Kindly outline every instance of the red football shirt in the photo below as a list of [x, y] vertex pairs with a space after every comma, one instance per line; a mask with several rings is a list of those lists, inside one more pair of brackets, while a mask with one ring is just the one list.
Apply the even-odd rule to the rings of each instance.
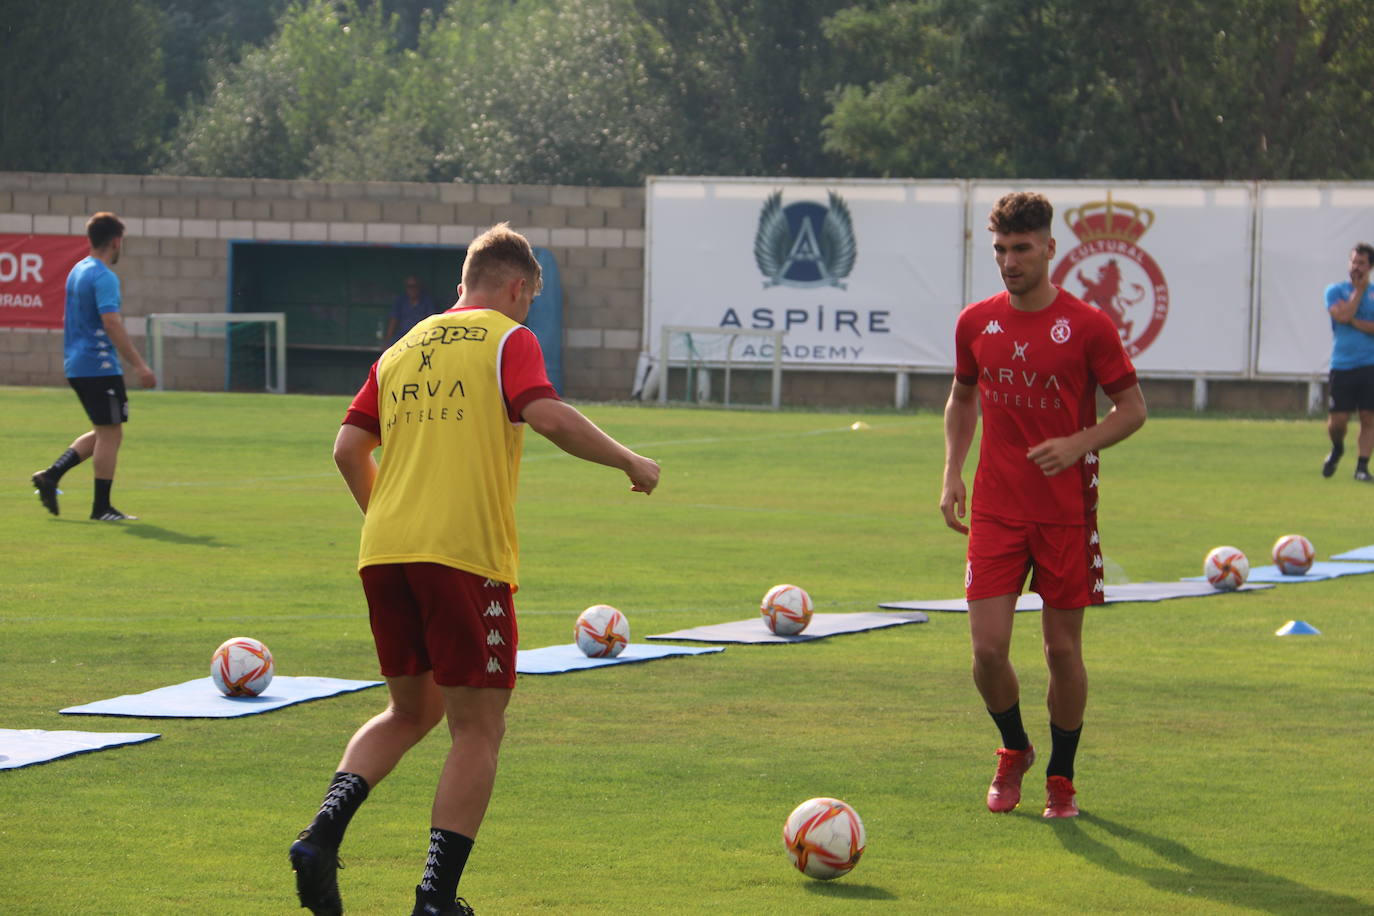
[[1100, 463], [1097, 453], [1089, 453], [1074, 466], [1048, 478], [1026, 455], [1030, 448], [1048, 439], [1071, 435], [1096, 423], [1096, 391], [1099, 385], [1110, 395], [1128, 389], [1138, 381], [1111, 317], [1062, 290], [1049, 306], [1035, 313], [1014, 309], [1007, 291], [970, 305], [961, 312], [956, 325], [956, 380], [979, 388], [983, 424], [982, 439], [971, 510], [1016, 520], [1057, 524], [1086, 524], [1096, 510]]
[[[546, 398], [558, 399], [557, 393], [548, 379], [541, 348], [534, 333], [525, 327], [517, 328], [507, 339], [500, 355], [501, 388], [507, 407], [508, 415], [512, 422], [521, 422], [523, 409], [535, 400]], [[343, 422], [368, 430], [380, 436], [378, 397], [377, 366], [374, 361], [365, 383], [354, 397]]]

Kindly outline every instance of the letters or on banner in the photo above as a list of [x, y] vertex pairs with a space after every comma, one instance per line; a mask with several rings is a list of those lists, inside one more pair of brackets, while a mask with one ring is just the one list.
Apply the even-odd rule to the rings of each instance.
[[63, 324], [66, 278], [72, 267], [89, 253], [89, 241], [83, 236], [23, 235], [0, 235], [0, 327], [62, 328]]
[[[963, 194], [960, 182], [842, 181], [651, 178], [648, 184], [646, 344], [656, 354], [664, 325], [786, 331], [783, 359], [788, 366], [952, 366], [954, 321], [962, 305], [963, 241]], [[742, 361], [772, 362], [772, 344], [767, 338], [741, 338], [733, 357]]]

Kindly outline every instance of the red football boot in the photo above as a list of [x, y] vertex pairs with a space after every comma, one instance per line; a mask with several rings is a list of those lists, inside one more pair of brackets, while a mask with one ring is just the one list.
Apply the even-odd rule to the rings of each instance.
[[1021, 796], [1021, 784], [1023, 776], [1035, 760], [1034, 748], [1029, 746], [1023, 751], [1012, 750], [1004, 747], [997, 750], [999, 760], [996, 774], [987, 792], [987, 805], [989, 810], [996, 813], [1010, 812], [1018, 806]]
[[1046, 786], [1047, 790], [1047, 803], [1042, 817], [1050, 818], [1078, 817], [1079, 810], [1074, 800], [1075, 790], [1070, 780], [1065, 777], [1056, 775], [1048, 777]]

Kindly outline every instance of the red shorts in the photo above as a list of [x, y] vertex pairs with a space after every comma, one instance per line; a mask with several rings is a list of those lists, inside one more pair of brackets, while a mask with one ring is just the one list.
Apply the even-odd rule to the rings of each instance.
[[516, 676], [517, 629], [510, 586], [466, 571], [435, 563], [409, 563], [366, 566], [360, 572], [382, 675], [387, 676], [413, 676], [432, 670], [435, 683], [442, 686], [513, 688]]
[[971, 520], [965, 585], [967, 600], [974, 600], [1021, 592], [1027, 572], [1033, 571], [1030, 588], [1039, 594], [1046, 606], [1066, 610], [1104, 603], [1103, 560], [1094, 516], [1086, 525], [1039, 524], [980, 514]]

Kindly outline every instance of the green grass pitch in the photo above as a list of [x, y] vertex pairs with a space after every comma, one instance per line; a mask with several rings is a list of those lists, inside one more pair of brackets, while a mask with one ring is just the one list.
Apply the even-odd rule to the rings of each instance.
[[[1374, 913], [1374, 798], [1369, 787], [1369, 744], [1374, 731], [1374, 575], [1235, 595], [1091, 609], [1085, 633], [1091, 692], [1077, 776], [1084, 816], [1064, 823], [1040, 819], [1042, 767], [1036, 766], [1021, 810], [997, 817], [983, 807], [997, 736], [971, 685], [965, 617], [934, 613], [929, 623], [790, 646], [728, 646], [723, 653], [519, 680], [494, 798], [460, 891], [482, 913], [821, 914], [943, 912]], [[143, 520], [119, 525], [89, 523], [90, 466], [66, 476], [61, 519], [43, 513], [27, 481], [87, 426], [68, 390], [3, 388], [0, 512], [0, 727], [162, 732], [157, 741], [0, 773], [0, 912], [20, 914], [298, 913], [285, 849], [314, 811], [349, 734], [384, 702], [377, 689], [231, 721], [60, 717], [59, 708], [205, 676], [212, 649], [228, 636], [253, 635], [272, 647], [280, 674], [370, 678], [377, 673], [354, 563], [360, 517], [333, 467], [329, 450], [347, 398], [134, 392], [114, 503]], [[620, 473], [576, 461], [529, 433], [521, 485], [522, 589], [517, 599], [523, 647], [570, 643], [574, 616], [590, 603], [609, 602], [628, 614], [633, 637], [750, 617], [768, 586], [790, 581], [807, 587], [821, 612], [872, 611], [880, 601], [960, 596], [964, 541], [944, 528], [936, 507], [943, 451], [938, 413], [743, 412], [588, 405], [585, 411], [612, 434], [663, 464], [663, 485], [649, 499], [631, 492]], [[1305, 533], [1322, 557], [1374, 542], [1374, 488], [1352, 482], [1350, 457], [1331, 481], [1317, 474], [1326, 447], [1321, 421], [1154, 417], [1138, 435], [1104, 454], [1102, 536], [1116, 581], [1170, 580], [1198, 573], [1208, 548], [1235, 543], [1260, 565], [1279, 534]], [[349, 830], [340, 881], [350, 914], [406, 913], [423, 864], [430, 797], [446, 742], [436, 731], [375, 791]], [[855, 872], [832, 883], [810, 881], [791, 869], [779, 837], [787, 813], [816, 794], [845, 798], [865, 819], [869, 849]], [[1031, 738], [1048, 750], [1037, 614], [1018, 615], [1014, 649]], [[1323, 636], [1278, 638], [1273, 631], [1293, 617], [1316, 625]]]

